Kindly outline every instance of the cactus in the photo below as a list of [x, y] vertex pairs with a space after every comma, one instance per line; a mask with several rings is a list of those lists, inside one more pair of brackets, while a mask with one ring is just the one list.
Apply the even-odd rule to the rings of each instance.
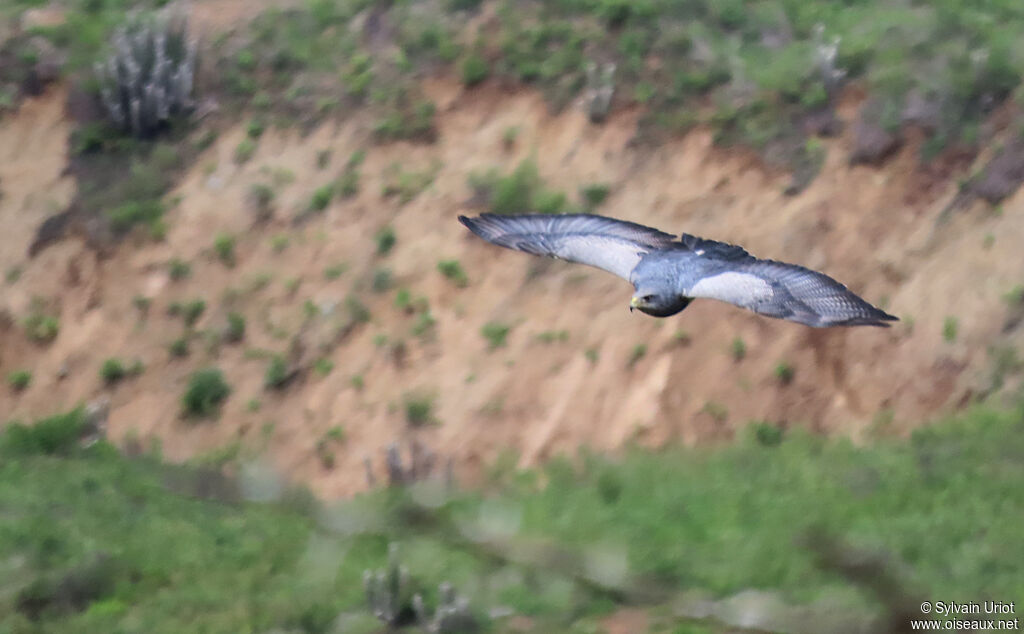
[[825, 35], [825, 28], [823, 24], [819, 23], [814, 26], [813, 33], [815, 56], [815, 62], [820, 73], [827, 96], [831, 103], [836, 98], [840, 82], [846, 75], [846, 70], [836, 67], [836, 59], [841, 38], [837, 35], [826, 42]]
[[[410, 443], [408, 462], [404, 459], [397, 443], [390, 444], [386, 450], [385, 461], [388, 482], [389, 486], [403, 486], [435, 478], [443, 478], [447, 488], [454, 488], [454, 462], [450, 457], [446, 460], [443, 474], [436, 473], [438, 455], [417, 439], [413, 439]], [[372, 460], [368, 457], [364, 457], [363, 462], [368, 485], [371, 489], [376, 486], [377, 482], [372, 466]]]
[[113, 51], [107, 60], [95, 63], [94, 69], [100, 88], [100, 97], [105, 111], [112, 123], [137, 137], [151, 136], [173, 116], [188, 112], [193, 106], [192, 93], [197, 54], [197, 41], [188, 37], [187, 20], [184, 15], [164, 10], [147, 19], [135, 17], [117, 31], [113, 38]]
[[409, 577], [408, 570], [398, 562], [398, 544], [389, 544], [387, 568], [375, 571], [365, 570], [363, 574], [363, 583], [368, 605], [375, 618], [390, 626], [401, 625], [409, 620]]
[[419, 626], [430, 634], [468, 633], [478, 631], [479, 623], [470, 610], [468, 600], [456, 594], [452, 585], [447, 582], [442, 582], [439, 587], [438, 605], [433, 615], [429, 617], [426, 613], [422, 598], [418, 593], [413, 599], [413, 607]]
[[614, 90], [614, 75], [617, 66], [613, 63], [604, 64], [599, 70], [597, 63], [589, 62], [586, 66], [587, 88], [585, 99], [586, 108], [590, 121], [594, 123], [602, 123], [609, 113]]

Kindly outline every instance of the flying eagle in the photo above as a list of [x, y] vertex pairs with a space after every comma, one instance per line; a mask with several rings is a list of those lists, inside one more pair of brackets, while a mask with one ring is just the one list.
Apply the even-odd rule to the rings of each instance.
[[759, 314], [816, 327], [869, 325], [886, 327], [897, 318], [873, 306], [827, 275], [797, 265], [756, 258], [739, 246], [701, 238], [683, 233], [678, 240], [673, 235], [639, 224], [591, 214], [546, 215], [542, 214], [510, 215], [483, 214], [476, 217], [459, 216], [459, 220], [474, 233], [488, 242], [511, 249], [585, 264], [605, 270], [631, 282], [636, 289], [629, 306], [656, 317], [667, 317], [683, 311], [694, 298], [710, 298], [734, 304]]

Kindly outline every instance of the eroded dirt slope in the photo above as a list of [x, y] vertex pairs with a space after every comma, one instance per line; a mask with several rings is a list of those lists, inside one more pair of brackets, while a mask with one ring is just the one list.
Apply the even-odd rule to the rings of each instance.
[[[788, 175], [767, 172], [747, 153], [717, 150], [702, 130], [654, 149], [631, 146], [636, 113], [620, 113], [603, 126], [590, 125], [579, 108], [551, 116], [539, 95], [485, 87], [469, 92], [444, 81], [426, 87], [439, 106], [436, 145], [368, 144], [370, 122], [360, 118], [324, 126], [308, 135], [268, 130], [252, 160], [240, 166], [231, 157], [245, 130], [229, 130], [200, 158], [177, 189], [164, 243], [128, 243], [102, 261], [73, 238], [26, 259], [25, 250], [38, 223], [69, 200], [73, 185], [62, 175], [67, 131], [58, 90], [0, 122], [0, 224], [0, 268], [21, 267], [21, 278], [1, 286], [0, 374], [27, 367], [35, 376], [25, 392], [0, 391], [3, 419], [41, 416], [109, 392], [112, 437], [159, 438], [166, 456], [181, 460], [239, 441], [244, 450], [265, 450], [274, 464], [331, 497], [363, 489], [363, 456], [379, 459], [386, 444], [417, 434], [436, 450], [453, 456], [463, 477], [473, 477], [504, 448], [517, 448], [526, 464], [584, 445], [604, 450], [628, 443], [707, 442], [726, 438], [753, 419], [863, 437], [873, 422], [892, 420], [897, 431], [963, 403], [990, 385], [990, 346], [1020, 344], [1020, 332], [1009, 328], [1003, 295], [1024, 279], [1024, 196], [1008, 199], [998, 215], [978, 205], [933, 233], [934, 220], [955, 190], [955, 177], [939, 188], [922, 179], [912, 147], [880, 169], [846, 166], [846, 138], [830, 143], [823, 173], [796, 198], [783, 195]], [[752, 315], [716, 302], [697, 302], [679, 316], [660, 321], [628, 311], [629, 284], [599, 271], [500, 250], [471, 237], [456, 220], [470, 195], [467, 175], [497, 166], [506, 172], [531, 155], [548, 185], [573, 194], [581, 184], [608, 183], [612, 192], [599, 212], [659, 227], [742, 244], [755, 254], [820, 268], [905, 320], [892, 329], [816, 330]], [[208, 303], [196, 329], [218, 333], [231, 309], [246, 315], [246, 341], [209, 347], [197, 336], [186, 359], [171, 359], [167, 345], [182, 333], [181, 318], [166, 315], [171, 303], [200, 298]], [[180, 418], [180, 400], [189, 372], [210, 365], [221, 367], [234, 390], [218, 421], [194, 424]], [[337, 176], [352, 151], [366, 149], [359, 194], [296, 226], [291, 221], [317, 188]], [[395, 289], [375, 294], [369, 280], [381, 266], [391, 269], [397, 287], [426, 298], [436, 323], [432, 337], [412, 334], [418, 317], [395, 308]], [[308, 371], [282, 391], [264, 389], [267, 351], [308, 362], [322, 352], [335, 366], [327, 376]], [[35, 296], [59, 306], [61, 331], [52, 345], [29, 343], [21, 326]], [[380, 193], [388, 170], [394, 163], [409, 171], [438, 169], [433, 184], [406, 204]], [[107, 357], [143, 360], [146, 372], [109, 389], [97, 373]], [[257, 226], [246, 198], [253, 183], [276, 183], [276, 216]], [[409, 394], [433, 395], [436, 423], [410, 432], [402, 403]], [[227, 268], [211, 251], [216, 233], [237, 234], [237, 266]], [[435, 270], [438, 259], [459, 259], [471, 283], [460, 289]], [[371, 321], [345, 330], [347, 296], [356, 295], [370, 310]], [[494, 320], [512, 325], [506, 345], [491, 351], [480, 327]], [[339, 424], [346, 439], [329, 443], [336, 465], [327, 469], [317, 455], [316, 443]], [[398, 242], [391, 254], [378, 257], [373, 236], [386, 223], [395, 227]], [[172, 282], [166, 264], [174, 256], [192, 263], [191, 278]], [[791, 384], [780, 383], [774, 370], [783, 361], [796, 370]], [[942, 337], [946, 318], [958, 320], [955, 341]], [[540, 333], [565, 330], [567, 341], [538, 341]], [[132, 304], [141, 295], [153, 302], [145, 319]], [[509, 127], [520, 129], [512, 149], [502, 140]], [[279, 252], [271, 245], [273, 236], [288, 236], [289, 245]], [[318, 168], [318, 155], [328, 149], [333, 157], [327, 168]], [[344, 263], [341, 276], [330, 280], [324, 270]], [[737, 361], [733, 341], [745, 344], [745, 356]], [[319, 309], [313, 318], [303, 306], [308, 299]]]

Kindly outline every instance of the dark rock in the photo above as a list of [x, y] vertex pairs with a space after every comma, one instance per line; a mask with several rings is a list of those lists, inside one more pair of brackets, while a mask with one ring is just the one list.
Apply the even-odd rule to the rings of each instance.
[[1019, 187], [1024, 178], [1024, 139], [1018, 138], [1010, 142], [1001, 150], [995, 156], [982, 171], [981, 175], [969, 186], [972, 193], [992, 204], [996, 204], [1014, 193]]
[[886, 130], [880, 125], [866, 121], [862, 118], [853, 127], [853, 147], [850, 153], [849, 161], [851, 165], [864, 164], [877, 165], [881, 163], [900, 147], [902, 140], [899, 136]]

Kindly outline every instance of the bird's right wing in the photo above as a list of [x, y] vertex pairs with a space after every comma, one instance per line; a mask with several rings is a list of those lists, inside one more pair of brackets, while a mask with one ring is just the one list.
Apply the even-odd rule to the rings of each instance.
[[644, 255], [652, 250], [671, 246], [675, 239], [672, 235], [638, 224], [590, 214], [550, 215], [546, 214], [510, 215], [483, 214], [476, 217], [459, 216], [459, 220], [475, 234], [494, 244], [536, 255], [543, 255], [594, 266], [628, 280], [633, 269]]

